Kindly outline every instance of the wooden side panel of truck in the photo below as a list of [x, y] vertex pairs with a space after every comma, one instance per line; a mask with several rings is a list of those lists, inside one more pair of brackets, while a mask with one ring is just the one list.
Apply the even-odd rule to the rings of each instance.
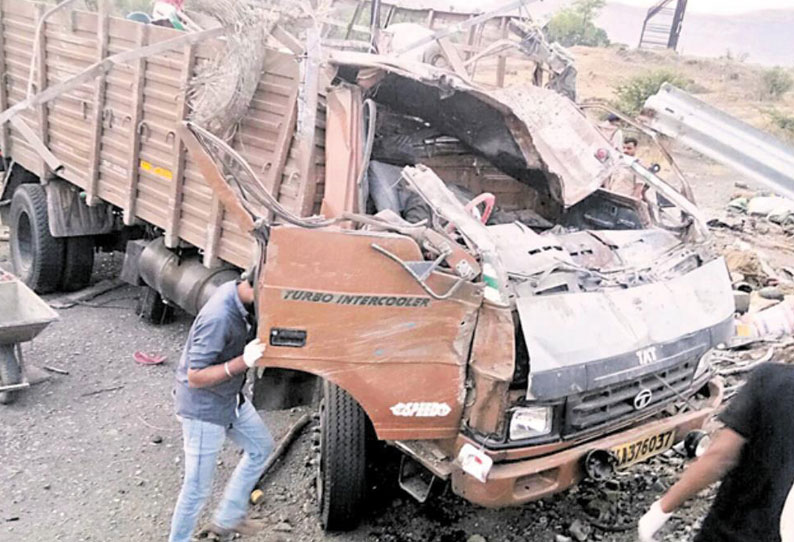
[[[186, 95], [192, 76], [206, 63], [223, 52], [221, 40], [215, 39], [115, 66], [106, 75], [93, 79], [41, 106], [23, 111], [19, 116], [64, 165], [58, 175], [82, 189], [89, 204], [105, 201], [123, 210], [125, 225], [143, 221], [164, 230], [167, 247], [176, 247], [182, 240], [203, 250], [205, 266], [214, 266], [220, 259], [243, 268], [250, 263], [252, 240], [227, 215], [179, 140], [174, 127], [190, 113]], [[181, 36], [180, 31], [79, 11], [62, 10], [49, 16], [37, 38], [36, 25], [50, 5], [4, 0], [0, 2], [0, 70], [5, 74], [0, 84], [0, 111], [25, 100], [32, 73], [32, 94], [72, 77], [105, 57]], [[323, 111], [319, 111], [313, 156], [302, 156], [294, 136], [300, 71], [295, 55], [270, 50], [256, 94], [233, 139], [233, 145], [257, 171], [285, 207], [301, 215], [312, 210], [322, 193], [324, 129]], [[0, 148], [18, 164], [45, 180], [53, 173], [26, 138], [8, 122], [0, 128]], [[304, 160], [315, 160], [311, 183], [316, 190], [306, 191], [302, 176]]]

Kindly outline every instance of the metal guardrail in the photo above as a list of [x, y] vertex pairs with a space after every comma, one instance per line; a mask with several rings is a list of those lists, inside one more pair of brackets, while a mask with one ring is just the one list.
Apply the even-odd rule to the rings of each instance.
[[672, 85], [665, 83], [658, 92], [646, 101], [645, 108], [651, 112], [649, 127], [741, 173], [766, 185], [776, 192], [794, 199], [794, 149], [767, 133], [753, 127], [697, 99]]

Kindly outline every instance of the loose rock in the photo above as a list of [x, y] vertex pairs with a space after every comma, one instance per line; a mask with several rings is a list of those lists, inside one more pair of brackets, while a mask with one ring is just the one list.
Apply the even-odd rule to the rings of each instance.
[[574, 538], [580, 542], [583, 542], [588, 539], [589, 535], [593, 528], [588, 524], [578, 519], [573, 522], [569, 528], [569, 532]]
[[273, 527], [273, 530], [277, 532], [292, 532], [293, 528], [288, 522], [284, 521], [277, 524]]

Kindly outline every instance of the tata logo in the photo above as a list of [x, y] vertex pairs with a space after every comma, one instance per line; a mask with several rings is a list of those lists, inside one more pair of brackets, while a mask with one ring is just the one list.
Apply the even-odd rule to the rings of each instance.
[[638, 358], [639, 364], [642, 366], [648, 365], [657, 361], [658, 357], [656, 347], [650, 347], [645, 349], [637, 351], [636, 355]]
[[648, 406], [651, 402], [653, 397], [651, 389], [643, 388], [634, 398], [633, 403], [635, 410], [641, 410]]

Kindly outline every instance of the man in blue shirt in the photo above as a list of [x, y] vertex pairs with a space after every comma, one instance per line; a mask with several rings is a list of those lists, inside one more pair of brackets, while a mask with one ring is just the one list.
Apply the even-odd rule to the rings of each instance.
[[210, 492], [218, 454], [227, 436], [245, 452], [227, 485], [223, 498], [214, 517], [211, 530], [219, 534], [231, 533], [252, 534], [257, 526], [245, 518], [250, 493], [263, 472], [265, 462], [273, 449], [273, 439], [257, 412], [241, 393], [246, 374], [264, 354], [265, 345], [256, 339], [247, 344], [249, 307], [253, 307], [254, 290], [250, 279], [222, 284], [200, 311], [192, 326], [176, 372], [175, 394], [176, 412], [182, 423], [185, 455], [185, 478], [172, 518], [170, 542], [189, 542], [199, 514]]

